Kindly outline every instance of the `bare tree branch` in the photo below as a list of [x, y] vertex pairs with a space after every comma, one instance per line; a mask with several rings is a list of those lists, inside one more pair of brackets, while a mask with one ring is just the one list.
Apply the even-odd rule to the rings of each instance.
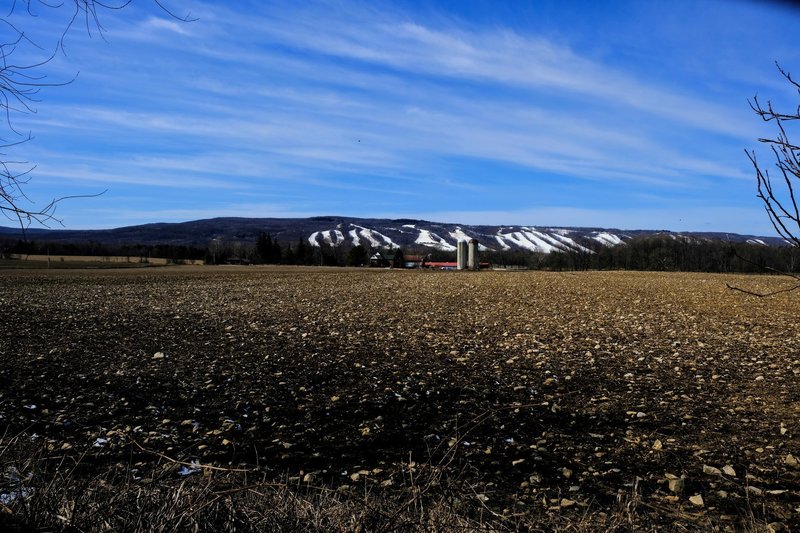
[[[775, 139], [759, 138], [759, 142], [769, 145], [781, 179], [774, 181], [768, 170], [760, 166], [757, 160], [755, 151], [745, 151], [756, 172], [757, 184], [757, 196], [762, 202], [770, 220], [777, 233], [793, 246], [800, 246], [800, 210], [795, 193], [795, 186], [800, 184], [800, 147], [790, 141], [785, 122], [800, 120], [800, 108], [793, 113], [784, 113], [775, 110], [770, 100], [765, 107], [755, 96], [749, 103], [752, 110], [765, 121], [774, 123], [778, 131]], [[777, 68], [783, 77], [800, 92], [800, 85], [789, 73], [776, 63]]]
[[[23, 231], [33, 223], [46, 226], [50, 223], [63, 223], [56, 215], [56, 209], [59, 203], [69, 199], [101, 196], [104, 192], [88, 195], [70, 195], [54, 198], [42, 207], [36, 207], [34, 201], [26, 195], [24, 190], [36, 166], [23, 161], [11, 159], [7, 152], [32, 140], [31, 133], [24, 134], [15, 128], [13, 115], [20, 113], [36, 114], [35, 105], [42, 89], [63, 86], [74, 82], [77, 77], [63, 81], [50, 82], [42, 71], [54, 58], [59, 50], [66, 55], [65, 43], [67, 36], [76, 24], [83, 26], [90, 37], [96, 34], [104, 39], [105, 30], [101, 22], [102, 11], [121, 10], [132, 4], [132, 0], [105, 1], [99, 0], [65, 0], [58, 2], [50, 2], [46, 0], [12, 0], [9, 14], [23, 10], [26, 17], [37, 17], [37, 11], [48, 10], [64, 10], [67, 15], [67, 21], [61, 33], [57, 37], [54, 50], [39, 61], [19, 63], [15, 59], [24, 47], [30, 46], [41, 52], [47, 50], [27, 35], [22, 29], [6, 19], [0, 21], [8, 32], [7, 42], [0, 42], [0, 111], [10, 138], [0, 134], [0, 211], [8, 219], [18, 224]], [[161, 11], [181, 22], [189, 22], [196, 20], [189, 14], [181, 17], [168, 8], [162, 0], [151, 0]]]
[[728, 289], [740, 292], [757, 297], [767, 297], [800, 289], [800, 275], [790, 272], [766, 266], [761, 265], [742, 256], [738, 252], [735, 248], [731, 248], [735, 257], [742, 261], [758, 268], [766, 272], [788, 277], [798, 281], [794, 286], [767, 292], [759, 292], [746, 289], [726, 283]]
[[[759, 164], [755, 151], [744, 150], [755, 171], [757, 183], [757, 197], [761, 200], [769, 220], [776, 232], [791, 246], [800, 247], [800, 209], [794, 187], [800, 186], [800, 146], [790, 141], [787, 124], [800, 119], [800, 106], [792, 113], [777, 111], [770, 100], [764, 106], [755, 95], [749, 102], [751, 109], [765, 122], [773, 123], [778, 130], [775, 138], [759, 138], [758, 141], [769, 146], [779, 175], [775, 179], [769, 170]], [[792, 287], [764, 293], [760, 293], [729, 285], [729, 289], [760, 297], [773, 295], [800, 289], [800, 283]], [[800, 83], [792, 77], [791, 73], [784, 69], [776, 61], [776, 66], [781, 76], [797, 90], [800, 96]], [[793, 273], [757, 266], [765, 271], [785, 276], [800, 281], [800, 276]], [[754, 264], [741, 256], [734, 254], [741, 260]]]
[[745, 294], [757, 297], [767, 297], [800, 289], [800, 284], [791, 287], [763, 293], [752, 291], [736, 286], [731, 285], [726, 283], [727, 288], [731, 290], [741, 292]]

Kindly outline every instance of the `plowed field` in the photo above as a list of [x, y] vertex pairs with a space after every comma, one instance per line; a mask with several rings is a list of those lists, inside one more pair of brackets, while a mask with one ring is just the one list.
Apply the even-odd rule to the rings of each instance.
[[[682, 530], [800, 527], [800, 291], [761, 299], [727, 289], [726, 283], [753, 290], [777, 289], [787, 284], [782, 278], [661, 273], [437, 272], [377, 270], [178, 267], [129, 271], [0, 271], [0, 430], [8, 446], [42, 445], [42, 459], [90, 479], [110, 470], [124, 471], [126, 486], [152, 484], [154, 467], [168, 470], [159, 483], [210, 480], [220, 472], [240, 470], [304, 490], [331, 490], [343, 499], [417, 492], [415, 503], [448, 501], [454, 514], [512, 529], [533, 524], [609, 524]], [[5, 448], [5, 476], [0, 478], [0, 514], [12, 517], [37, 490], [35, 479], [9, 473], [11, 452]]]

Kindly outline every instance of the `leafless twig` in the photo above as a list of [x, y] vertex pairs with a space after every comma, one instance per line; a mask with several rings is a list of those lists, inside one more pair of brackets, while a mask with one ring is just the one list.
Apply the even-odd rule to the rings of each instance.
[[766, 266], [760, 265], [742, 256], [734, 249], [733, 252], [735, 257], [736, 257], [742, 261], [759, 268], [766, 272], [788, 277], [797, 280], [799, 283], [791, 287], [776, 290], [767, 292], [756, 292], [726, 283], [727, 288], [731, 290], [758, 297], [767, 297], [800, 289], [800, 275], [790, 272], [781, 270]]
[[216, 466], [182, 461], [170, 457], [159, 452], [147, 449], [130, 436], [129, 438], [131, 443], [144, 452], [150, 454], [157, 456], [167, 461], [172, 463], [199, 469], [204, 469], [227, 472], [236, 472], [245, 473], [252, 472], [252, 470], [221, 467]]
[[[23, 192], [36, 166], [12, 159], [6, 154], [7, 150], [31, 141], [32, 135], [22, 133], [15, 128], [12, 116], [18, 113], [35, 113], [39, 95], [44, 88], [64, 86], [75, 82], [77, 74], [71, 79], [51, 82], [43, 72], [45, 67], [52, 61], [59, 50], [66, 55], [65, 41], [67, 36], [76, 24], [84, 27], [89, 36], [96, 34], [103, 38], [105, 30], [101, 22], [102, 11], [125, 9], [133, 0], [64, 0], [52, 2], [45, 0], [13, 0], [8, 15], [24, 11], [24, 16], [36, 18], [38, 11], [67, 11], [67, 20], [61, 33], [57, 38], [54, 50], [37, 61], [19, 63], [18, 59], [26, 47], [32, 47], [43, 53], [46, 49], [30, 38], [23, 29], [6, 18], [0, 20], [5, 36], [0, 43], [0, 110], [11, 138], [7, 138], [0, 133], [0, 210], [6, 217], [19, 225], [24, 232], [33, 222], [47, 227], [49, 223], [63, 223], [54, 215], [58, 203], [69, 199], [95, 197], [104, 194], [70, 195], [54, 198], [42, 208], [32, 207], [33, 201]], [[166, 6], [163, 0], [152, 0], [156, 6], [169, 16], [184, 23], [196, 20], [189, 14], [180, 16]]]
[[[778, 130], [775, 138], [758, 138], [759, 142], [769, 145], [774, 157], [779, 177], [774, 179], [770, 172], [758, 163], [755, 151], [745, 151], [756, 172], [757, 182], [757, 197], [761, 199], [770, 221], [777, 233], [792, 245], [800, 247], [800, 212], [794, 187], [800, 184], [800, 147], [792, 142], [787, 131], [786, 123], [800, 119], [800, 107], [792, 113], [786, 113], [775, 110], [770, 100], [764, 106], [756, 96], [749, 103], [752, 110], [765, 122], [773, 122]], [[800, 84], [786, 71], [776, 63], [778, 70], [784, 78], [800, 92]]]
[[[786, 124], [800, 119], [800, 106], [793, 112], [788, 113], [776, 110], [769, 100], [764, 106], [756, 95], [749, 103], [752, 110], [765, 122], [774, 123], [777, 130], [776, 138], [759, 138], [758, 141], [769, 146], [774, 158], [779, 174], [776, 178], [758, 162], [756, 151], [744, 151], [754, 168], [757, 180], [757, 196], [762, 202], [768, 217], [775, 231], [791, 246], [800, 247], [800, 208], [794, 188], [800, 184], [800, 147], [790, 140]], [[800, 289], [800, 283], [791, 287], [762, 293], [727, 284], [728, 289], [759, 297], [765, 297]], [[734, 252], [739, 259], [756, 266], [767, 272], [786, 276], [800, 282], [800, 276], [793, 273], [755, 264]], [[800, 83], [792, 77], [791, 73], [785, 70], [776, 62], [776, 66], [782, 77], [800, 93]]]

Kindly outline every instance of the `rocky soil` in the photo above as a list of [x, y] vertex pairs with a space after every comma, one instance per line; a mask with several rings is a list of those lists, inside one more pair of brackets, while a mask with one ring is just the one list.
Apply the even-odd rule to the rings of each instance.
[[[444, 498], [464, 514], [485, 513], [498, 523], [519, 524], [522, 516], [543, 524], [551, 516], [599, 523], [617, 516], [642, 527], [682, 530], [795, 529], [800, 527], [800, 291], [761, 299], [728, 290], [726, 282], [752, 290], [776, 289], [787, 283], [782, 278], [660, 273], [436, 272], [374, 270], [179, 267], [130, 271], [0, 271], [0, 435], [43, 445], [45, 458], [88, 477], [110, 469], [124, 470], [133, 482], [151, 482], [152, 464], [165, 465], [174, 480], [213, 477], [217, 468], [244, 470], [272, 479], [354, 495], [415, 491]], [[0, 511], [11, 515], [31, 491], [7, 463], [0, 479]]]

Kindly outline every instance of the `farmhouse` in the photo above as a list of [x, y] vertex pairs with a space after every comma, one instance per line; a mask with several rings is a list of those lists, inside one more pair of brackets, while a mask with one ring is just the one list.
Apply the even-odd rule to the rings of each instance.
[[370, 267], [386, 268], [391, 266], [391, 259], [385, 256], [381, 251], [376, 251], [370, 258]]
[[388, 267], [397, 268], [420, 268], [425, 266], [426, 257], [419, 255], [403, 255], [403, 265], [395, 265], [394, 254], [393, 250], [389, 252], [377, 251], [370, 257], [370, 267], [375, 267], [384, 268]]

